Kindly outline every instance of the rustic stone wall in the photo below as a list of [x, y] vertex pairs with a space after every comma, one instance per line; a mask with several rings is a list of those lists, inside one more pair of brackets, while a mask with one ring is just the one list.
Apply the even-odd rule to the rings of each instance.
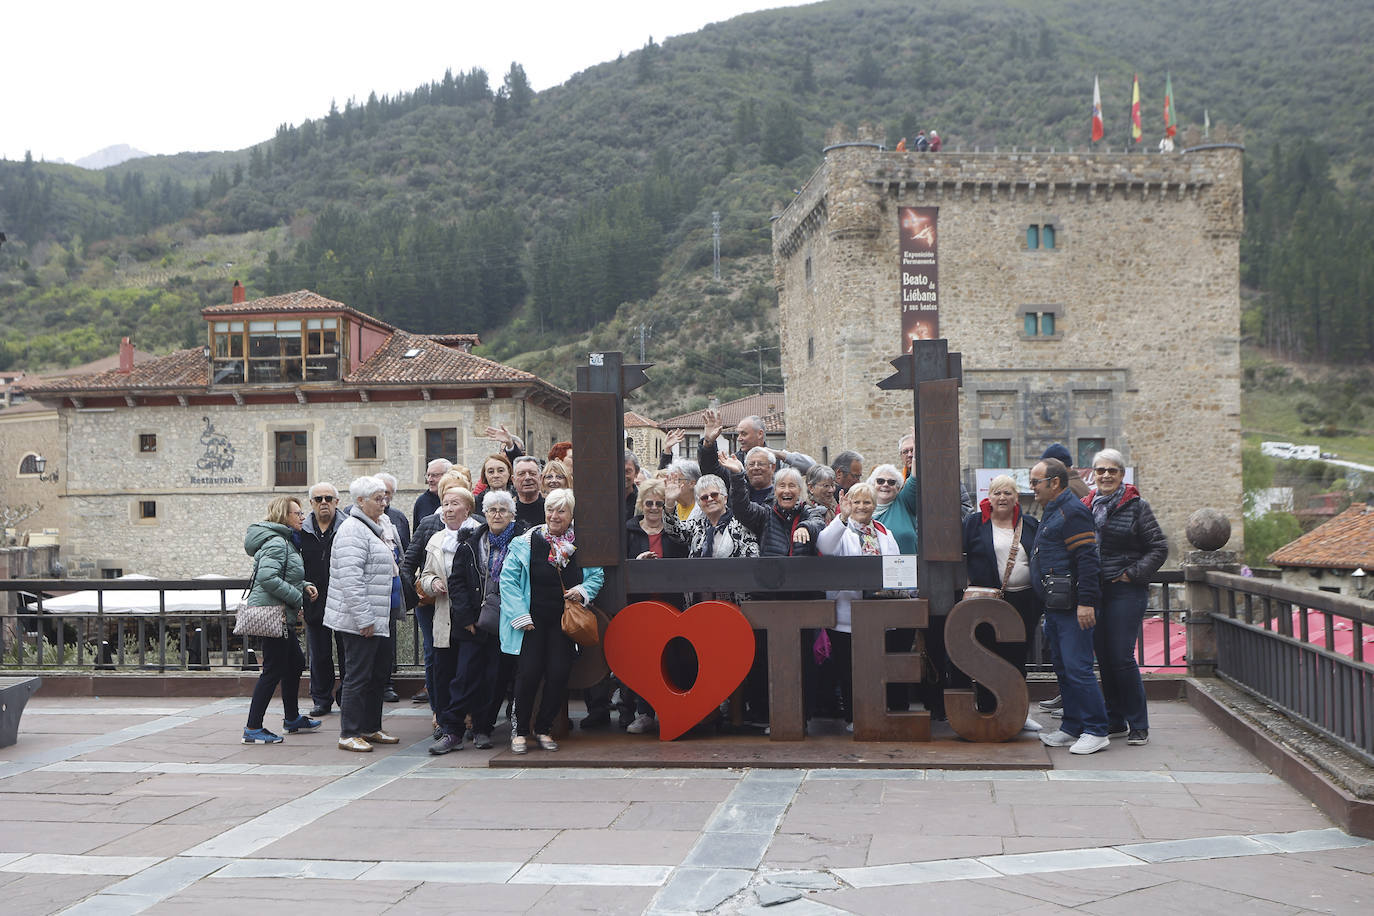
[[[899, 206], [938, 207], [940, 333], [963, 358], [965, 381], [961, 394], [961, 452], [968, 482], [982, 464], [984, 439], [1008, 439], [1012, 466], [1030, 466], [1048, 442], [1062, 441], [1074, 452], [1079, 439], [1099, 438], [1123, 452], [1172, 541], [1174, 561], [1182, 554], [1185, 518], [1202, 503], [1222, 508], [1241, 528], [1239, 322], [1239, 259], [1242, 150], [1231, 145], [1172, 155], [1119, 154], [895, 153], [858, 143], [830, 149], [823, 164], [773, 225], [775, 280], [779, 291], [782, 366], [787, 388], [789, 445], [816, 455], [857, 447], [868, 466], [896, 459], [896, 441], [911, 422], [910, 393], [876, 390], [900, 349]], [[1024, 312], [1055, 312], [1055, 333], [1049, 338], [1024, 334]], [[1054, 226], [1055, 248], [1029, 249], [1027, 226]]]
[[[63, 556], [71, 575], [97, 575], [103, 567], [166, 577], [247, 574], [248, 562], [241, 543], [247, 524], [264, 518], [267, 504], [275, 495], [306, 492], [317, 481], [330, 481], [347, 497], [348, 483], [356, 477], [388, 470], [400, 480], [395, 506], [410, 516], [414, 502], [424, 487], [424, 429], [432, 427], [457, 427], [459, 463], [475, 468], [496, 446], [482, 436], [487, 426], [502, 423], [525, 434], [532, 453], [570, 435], [569, 420], [510, 398], [359, 403], [116, 408], [61, 411], [62, 437], [69, 443], [64, 488]], [[307, 433], [306, 486], [274, 486], [275, 431], [298, 430]], [[378, 436], [378, 459], [353, 459], [353, 436]], [[139, 433], [157, 434], [157, 452], [139, 452]], [[155, 518], [141, 518], [140, 502], [156, 503]], [[211, 460], [214, 455], [230, 456], [232, 464]]]
[[[24, 505], [41, 507], [38, 512], [18, 522], [14, 527], [18, 539], [29, 533], [39, 533], [46, 529], [59, 528], [63, 520], [60, 499], [66, 484], [63, 470], [65, 453], [56, 410], [38, 409], [36, 405], [26, 404], [19, 408], [0, 412], [0, 505], [15, 507]], [[32, 453], [48, 459], [47, 473], [58, 472], [57, 481], [43, 481], [35, 474], [19, 474], [24, 457]]]

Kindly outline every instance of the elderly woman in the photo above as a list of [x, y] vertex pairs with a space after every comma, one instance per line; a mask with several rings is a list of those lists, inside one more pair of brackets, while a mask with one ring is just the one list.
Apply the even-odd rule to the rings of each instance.
[[479, 474], [480, 478], [473, 490], [476, 501], [476, 514], [482, 514], [486, 493], [490, 491], [505, 491], [513, 494], [511, 460], [501, 453], [494, 453], [484, 460]]
[[[466, 468], [456, 465], [439, 479], [437, 491], [441, 500], [441, 509], [424, 518], [413, 533], [401, 564], [401, 574], [406, 584], [412, 587], [419, 582], [420, 572], [425, 563], [426, 551], [434, 536], [445, 528], [446, 520], [442, 509], [444, 495], [450, 490], [459, 489], [468, 495], [451, 504], [453, 513], [461, 513], [457, 527], [475, 528], [478, 523], [470, 518], [475, 502], [469, 489], [470, 480]], [[415, 699], [427, 701], [434, 716], [434, 727], [438, 738], [437, 706], [434, 699], [434, 645], [435, 595], [425, 591], [425, 597], [419, 599], [415, 609], [415, 617], [420, 630], [426, 677], [425, 695]]]
[[[426, 697], [433, 714], [434, 737], [437, 741], [443, 734], [437, 715], [443, 706], [437, 681], [442, 677], [439, 668], [439, 647], [448, 648], [449, 640], [447, 580], [460, 534], [478, 526], [471, 516], [475, 501], [471, 493], [462, 483], [446, 476], [440, 483], [441, 504], [435, 515], [439, 520], [440, 528], [429, 528], [429, 518], [413, 539], [403, 566], [403, 574], [414, 574], [417, 590], [426, 596], [416, 608], [416, 618], [420, 625], [425, 665]], [[411, 570], [412, 560], [418, 545], [424, 553], [418, 570]], [[435, 566], [441, 559], [445, 565]]]
[[344, 644], [346, 661], [340, 708], [340, 749], [368, 753], [376, 743], [395, 744], [400, 740], [382, 730], [382, 696], [391, 669], [387, 646], [394, 585], [400, 573], [393, 550], [384, 539], [383, 519], [387, 504], [386, 484], [378, 477], [366, 476], [355, 479], [348, 488], [355, 507], [336, 532], [332, 548], [325, 625], [340, 634]]
[[837, 504], [836, 499], [837, 482], [834, 468], [821, 464], [815, 464], [805, 473], [805, 482], [810, 498], [808, 505], [825, 509], [824, 520], [827, 525], [836, 517]]
[[[654, 478], [639, 484], [635, 516], [627, 521], [627, 559], [684, 558], [688, 556], [688, 546], [673, 517], [672, 524], [664, 524], [672, 514], [667, 504], [665, 479]], [[633, 703], [634, 717], [625, 730], [630, 733], [641, 734], [654, 729], [654, 711], [649, 703], [622, 684], [623, 705]], [[679, 683], [691, 683], [695, 675], [687, 659], [675, 655], [666, 661]], [[681, 603], [682, 595], [635, 594], [627, 596], [627, 603], [646, 600], [663, 600], [676, 606]]]
[[[826, 556], [871, 556], [894, 555], [900, 552], [896, 541], [886, 527], [873, 519], [877, 504], [874, 486], [861, 482], [853, 485], [839, 500], [836, 516], [819, 535], [819, 550]], [[836, 668], [835, 675], [840, 687], [842, 713], [848, 729], [852, 732], [853, 714], [852, 666], [852, 601], [862, 597], [862, 592], [850, 590], [826, 592], [826, 597], [836, 602], [836, 626], [826, 631], [829, 642], [829, 658]]]
[[1136, 486], [1124, 483], [1125, 459], [1116, 449], [1107, 449], [1095, 454], [1092, 465], [1096, 488], [1081, 500], [1093, 513], [1098, 539], [1102, 584], [1102, 607], [1093, 635], [1108, 720], [1108, 737], [1126, 737], [1128, 745], [1142, 746], [1148, 743], [1149, 729], [1146, 697], [1136, 658], [1135, 649], [1148, 597], [1149, 578], [1166, 562], [1168, 543], [1148, 503], [1141, 498]]
[[542, 493], [546, 496], [555, 489], [572, 489], [572, 475], [570, 467], [560, 459], [551, 459], [545, 465], [542, 471], [540, 481]]
[[[1040, 616], [1040, 609], [1031, 585], [1029, 559], [1039, 521], [1020, 512], [1018, 486], [1009, 475], [999, 475], [989, 483], [989, 497], [981, 501], [979, 513], [966, 517], [963, 526], [963, 542], [969, 585], [1002, 590], [1003, 597], [1019, 614], [1025, 627], [1026, 640], [1017, 642], [998, 642], [991, 648], [1025, 675], [1028, 646]], [[980, 687], [977, 700], [980, 709], [985, 709], [990, 697]], [[960, 673], [951, 673], [955, 686], [967, 686], [968, 678]], [[1027, 718], [1025, 729], [1038, 732], [1041, 726], [1032, 718]]]
[[283, 727], [289, 733], [318, 728], [322, 722], [300, 714], [298, 702], [299, 682], [306, 663], [295, 632], [305, 597], [314, 600], [317, 595], [315, 586], [305, 581], [304, 561], [294, 537], [302, 528], [306, 515], [299, 500], [281, 495], [270, 502], [265, 521], [252, 523], [245, 534], [244, 549], [254, 560], [253, 578], [246, 604], [251, 607], [284, 606], [284, 624], [282, 633], [262, 638], [262, 670], [254, 690], [242, 739], [243, 744], [273, 744], [283, 742], [282, 738], [264, 727], [266, 709], [278, 685], [281, 689], [284, 717]]
[[[500, 579], [501, 611], [500, 633], [502, 652], [518, 656], [514, 708], [515, 728], [511, 743], [511, 753], [524, 754], [531, 734], [545, 751], [556, 751], [558, 747], [551, 734], [553, 723], [564, 702], [576, 646], [563, 632], [561, 626], [565, 597], [587, 605], [595, 599], [605, 579], [601, 567], [582, 567], [577, 556], [573, 517], [576, 499], [570, 489], [556, 489], [545, 497], [545, 522], [513, 541], [502, 567]], [[542, 682], [543, 692], [537, 711], [533, 704]]]

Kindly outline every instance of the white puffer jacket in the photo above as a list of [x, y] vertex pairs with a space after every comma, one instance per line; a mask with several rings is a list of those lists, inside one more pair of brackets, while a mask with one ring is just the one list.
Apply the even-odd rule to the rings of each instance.
[[393, 577], [398, 574], [394, 556], [383, 540], [381, 525], [369, 519], [359, 510], [348, 516], [335, 533], [330, 560], [330, 576], [324, 624], [333, 630], [359, 635], [362, 628], [372, 624], [375, 636], [388, 636]]

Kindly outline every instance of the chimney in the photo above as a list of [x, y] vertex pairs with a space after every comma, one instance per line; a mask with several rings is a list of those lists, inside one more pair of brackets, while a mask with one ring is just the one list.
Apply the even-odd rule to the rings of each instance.
[[134, 347], [129, 337], [123, 337], [121, 340], [119, 354], [119, 367], [118, 372], [121, 374], [130, 374], [134, 364]]
[[246, 298], [245, 290], [241, 283], [236, 280], [233, 285], [231, 302], [235, 304], [244, 302]]

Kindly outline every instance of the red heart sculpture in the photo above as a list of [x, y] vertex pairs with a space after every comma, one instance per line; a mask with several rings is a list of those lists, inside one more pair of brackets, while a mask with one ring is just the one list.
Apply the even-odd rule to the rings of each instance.
[[[740, 609], [732, 603], [714, 600], [697, 603], [681, 611], [660, 600], [631, 603], [614, 616], [604, 636], [604, 657], [619, 679], [652, 705], [659, 719], [659, 740], [672, 740], [689, 730], [726, 699], [743, 680], [753, 663], [755, 644], [754, 631]], [[698, 676], [690, 689], [683, 691], [672, 684], [664, 670], [663, 655], [668, 642], [677, 637], [685, 638], [697, 652]]]

